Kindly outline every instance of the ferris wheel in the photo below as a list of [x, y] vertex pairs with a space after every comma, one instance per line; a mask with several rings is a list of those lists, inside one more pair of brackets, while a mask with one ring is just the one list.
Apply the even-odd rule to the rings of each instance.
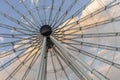
[[119, 73], [120, 75], [120, 16], [120, 0], [0, 0], [0, 80], [119, 80], [120, 78]]

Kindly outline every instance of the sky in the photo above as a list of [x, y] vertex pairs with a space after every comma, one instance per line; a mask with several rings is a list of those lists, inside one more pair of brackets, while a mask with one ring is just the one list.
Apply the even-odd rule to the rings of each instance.
[[[92, 67], [95, 67], [96, 69], [104, 74], [106, 74], [109, 69], [108, 75], [105, 75], [111, 78], [111, 80], [119, 80], [119, 78], [120, 70], [109, 66], [110, 65], [103, 64], [100, 62], [96, 60], [95, 61], [93, 59], [86, 57], [83, 55], [79, 55], [78, 58], [82, 58], [83, 60], [89, 64], [90, 64], [94, 61]], [[102, 13], [84, 21], [80, 24], [80, 26], [84, 26], [90, 24], [102, 21], [108, 19], [110, 19], [119, 15], [120, 15], [120, 13], [118, 13], [120, 10], [118, 4], [118, 6], [108, 9], [110, 10], [105, 11]], [[113, 1], [114, 0], [95, 0], [95, 2], [89, 6], [78, 15], [74, 17], [71, 23], [82, 18], [96, 10], [101, 8]], [[115, 61], [118, 63], [120, 63], [119, 58], [120, 60], [120, 56], [119, 52], [111, 51], [110, 50], [91, 48], [83, 46], [83, 47], [80, 48], [83, 49], [92, 53], [95, 54], [97, 53], [99, 56], [103, 56], [108, 59], [112, 60], [113, 56], [113, 54], [117, 54], [115, 56]], [[91, 33], [112, 32], [120, 32], [120, 28], [118, 26], [120, 23], [118, 22], [114, 22], [116, 23], [110, 23], [94, 29], [84, 30], [81, 32], [87, 34]], [[108, 38], [99, 38], [80, 39], [80, 40], [88, 42], [98, 43], [107, 45], [111, 46], [115, 46], [120, 47], [120, 38], [118, 37], [112, 37]], [[31, 0], [24, 0], [22, 1], [26, 2], [27, 6], [30, 9], [32, 9], [34, 16], [36, 13], [33, 8], [34, 4], [36, 6], [40, 5], [40, 9], [42, 10], [41, 6], [45, 6], [46, 10], [49, 14], [52, 1], [52, 0]], [[1, 0], [0, 3], [0, 11], [4, 12], [7, 14], [8, 14], [16, 19], [18, 19], [23, 22], [25, 22], [22, 18], [9, 7], [5, 2]], [[35, 22], [23, 6], [19, 0], [11, 0], [10, 3], [14, 5], [18, 9], [28, 18], [32, 20], [31, 21]], [[0, 73], [0, 78], [4, 80], [4, 78], [8, 76], [8, 72], [9, 74], [21, 61], [25, 59], [25, 57], [20, 60], [15, 62], [15, 63], [5, 70], [1, 72]], [[0, 24], [2, 23], [17, 27], [18, 29], [20, 26], [11, 21], [6, 19], [2, 16], [0, 16]], [[18, 32], [12, 28], [10, 29], [12, 30], [5, 29], [1, 27], [0, 28], [0, 34], [6, 33], [17, 34]], [[86, 2], [83, 0], [82, 0], [81, 5], [79, 4], [75, 5], [73, 9], [69, 12], [69, 15], [73, 14], [78, 8], [88, 2], [88, 0]], [[37, 61], [30, 75], [29, 80], [33, 80], [36, 72], [37, 66], [38, 61]], [[4, 38], [4, 37], [0, 35], [0, 43], [1, 43], [12, 41], [17, 40], [19, 39]], [[71, 0], [66, 0], [64, 5], [60, 14], [62, 14], [62, 10], [63, 12], [67, 9], [71, 2]], [[0, 59], [1, 63], [2, 64], [3, 64], [17, 55], [14, 54], [9, 57], [7, 57], [4, 59]], [[22, 70], [18, 72], [17, 76], [16, 74], [16, 79], [12, 79], [15, 80], [22, 76], [19, 75], [25, 73], [23, 72], [26, 68], [27, 67], [23, 67]], [[2, 53], [7, 50], [12, 48], [11, 47], [10, 45], [10, 47], [2, 48], [0, 48], [0, 53]], [[57, 0], [55, 0], [55, 13], [58, 8], [57, 7], [61, 1]], [[50, 79], [53, 79], [51, 76], [55, 74], [51, 73], [49, 75]], [[41, 11], [41, 15], [43, 16], [45, 15], [43, 11]], [[65, 78], [64, 75], [61, 79], [62, 80], [66, 79]], [[22, 39], [22, 43], [28, 42], [23, 40]], [[53, 66], [50, 66], [50, 70], [54, 70], [51, 67]], [[19, 46], [20, 45], [15, 45], [14, 48]], [[33, 49], [31, 48], [27, 50], [29, 51]], [[27, 31], [26, 32], [27, 34], [27, 32], [31, 34], [31, 32]], [[73, 75], [71, 72], [71, 77], [73, 77]], [[24, 36], [24, 38], [25, 38], [29, 36]], [[51, 60], [49, 64], [50, 65], [51, 65]], [[55, 15], [54, 12], [52, 16]], [[69, 72], [69, 69], [66, 70]], [[50, 15], [46, 15], [46, 17]], [[38, 19], [36, 15], [35, 17]], [[66, 18], [67, 19], [69, 16], [66, 17]], [[1, 74], [5, 74], [4, 76]], [[41, 18], [44, 19], [45, 17]], [[77, 1], [80, 2], [80, 0]], [[118, 0], [117, 0], [118, 2], [120, 1]], [[26, 24], [28, 24], [27, 21]], [[58, 63], [56, 62], [55, 62], [56, 64]], [[95, 79], [97, 80], [96, 77]], [[30, 63], [29, 61], [28, 63]], [[34, 55], [34, 52], [33, 53]]]

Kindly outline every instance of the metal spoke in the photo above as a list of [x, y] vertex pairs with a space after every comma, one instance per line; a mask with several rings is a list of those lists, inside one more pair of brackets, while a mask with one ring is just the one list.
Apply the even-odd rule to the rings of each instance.
[[[34, 38], [34, 37], [23, 38], [24, 39], [14, 40], [15, 41], [3, 42], [3, 43], [0, 43], [0, 47], [2, 48], [2, 47], [7, 47], [7, 46], [15, 46], [15, 45], [20, 45], [22, 44], [25, 45], [25, 44], [31, 44], [31, 40], [28, 39]], [[28, 40], [27, 42], [24, 42], [24, 43], [21, 41]], [[34, 39], [33, 39], [34, 40]], [[35, 40], [36, 40], [36, 39]]]
[[[97, 48], [110, 50], [115, 51], [120, 51], [120, 48], [118, 47], [105, 45], [93, 43], [86, 42], [75, 40], [70, 39], [70, 41], [74, 41], [72, 43], [66, 42], [62, 42], [65, 44], [76, 45], [80, 45], [84, 46]], [[68, 38], [68, 40], [69, 40], [69, 39]]]
[[30, 8], [28, 8], [23, 0], [20, 0], [23, 5], [24, 6], [26, 10], [32, 18], [33, 19], [35, 24], [38, 24], [36, 26], [39, 30], [39, 23], [36, 18], [35, 15], [31, 12], [32, 11], [28, 9]]
[[36, 25], [29, 19], [23, 14], [12, 5], [8, 2], [10, 1], [4, 0], [7, 5], [9, 6], [17, 13], [27, 22], [31, 25], [30, 27], [36, 30], [37, 30], [36, 27]]
[[[60, 25], [62, 24], [68, 20], [68, 22], [64, 25], [66, 26], [75, 16], [79, 15], [80, 12], [81, 14], [82, 10], [83, 10], [88, 6], [94, 2], [96, 0], [90, 0], [88, 3], [76, 11], [75, 12], [75, 13], [68, 18], [64, 20], [63, 19], [63, 23], [62, 21], [61, 24], [57, 25], [58, 26], [53, 29], [55, 29]], [[64, 28], [64, 27], [63, 26], [63, 28]]]
[[44, 25], [47, 24], [46, 12], [45, 6], [46, 7], [44, 4], [43, 10], [45, 18], [44, 19]]
[[[16, 48], [11, 49], [2, 53], [1, 55], [0, 53], [0, 58], [1, 58], [11, 55], [16, 52], [20, 50], [24, 49], [23, 45], [26, 45], [24, 44]], [[28, 44], [27, 42], [26, 46]], [[22, 48], [22, 49], [18, 49], [21, 48]]]
[[[9, 38], [18, 39], [23, 39], [23, 36], [28, 35], [26, 36], [30, 36], [31, 35], [23, 34], [21, 35], [20, 33], [20, 36], [16, 34], [0, 34], [0, 36], [5, 37], [3, 38], [7, 38], [11, 39]], [[34, 35], [33, 34], [33, 36], [34, 36]]]
[[[40, 25], [41, 27], [44, 23], [43, 22], [40, 14], [41, 14], [38, 6], [35, 6], [35, 9], [37, 12]], [[35, 5], [35, 4], [34, 3], [34, 5]]]
[[[20, 52], [20, 54], [11, 59], [12, 59], [5, 63], [0, 67], [0, 71], [2, 71], [4, 69], [15, 63], [14, 62], [16, 62], [19, 59], [25, 56], [28, 54], [29, 54], [36, 49], [36, 47], [34, 47], [35, 48], [27, 52], [24, 52], [31, 48], [32, 46], [29, 46], [30, 47], [24, 48], [24, 50], [21, 50], [22, 52]], [[39, 47], [40, 47], [40, 46]], [[38, 48], [38, 47], [37, 48]]]
[[36, 54], [32, 54], [34, 55], [28, 54], [24, 60], [15, 68], [17, 69], [13, 69], [15, 70], [10, 74], [9, 75], [6, 79], [6, 80], [10, 80], [22, 67], [30, 60], [33, 58], [34, 58], [35, 55], [38, 55]]
[[53, 11], [54, 5], [54, 0], [52, 0], [52, 5], [50, 11], [49, 17], [48, 24], [51, 24], [50, 20], [51, 22], [52, 20], [52, 18], [51, 20]]
[[33, 31], [27, 27], [29, 27], [30, 26], [26, 24], [10, 16], [5, 13], [4, 13], [0, 11], [0, 15], [1, 15], [11, 21], [19, 25], [20, 25], [20, 27], [25, 29], [29, 31]]
[[[111, 32], [111, 33], [91, 33], [91, 34], [64, 34], [65, 37], [68, 37], [68, 36], [73, 37], [69, 39], [78, 39], [78, 38], [119, 37], [120, 36], [120, 33], [119, 32]], [[66, 39], [66, 38], [63, 38]], [[67, 39], [68, 39], [68, 38]]]
[[[83, 72], [84, 70], [81, 70], [80, 66], [78, 67], [78, 65], [77, 64], [75, 64], [76, 62], [72, 58], [73, 56], [70, 54], [69, 50], [67, 50], [68, 49], [62, 46], [62, 44], [60, 42], [55, 39], [52, 36], [51, 39], [57, 47], [59, 48], [60, 51], [61, 51], [61, 53], [66, 58], [66, 60], [68, 60], [69, 63], [71, 64], [74, 64], [74, 69], [78, 69], [77, 71], [81, 71], [77, 73], [80, 74], [81, 76], [78, 77], [81, 78], [81, 76], [84, 77], [82, 78], [83, 80], [87, 79], [87, 80], [91, 80], [91, 78], [89, 76], [86, 72]], [[92, 69], [92, 66], [91, 69], [90, 68], [88, 68], [88, 65], [84, 63], [82, 60], [79, 60], [81, 65], [85, 67], [90, 71], [94, 70], [94, 69]], [[101, 76], [101, 75], [97, 75], [97, 77], [99, 77], [101, 79], [102, 78], [102, 79], [108, 80], [104, 76]], [[78, 68], [75, 68], [75, 66]], [[95, 71], [95, 74], [96, 74], [96, 71]], [[62, 57], [62, 56], [61, 56]], [[65, 60], [65, 59], [64, 59]], [[89, 66], [90, 67], [90, 66]], [[79, 68], [80, 68], [80, 69]], [[93, 73], [94, 74], [94, 73]]]
[[[114, 18], [112, 18], [107, 20], [101, 21], [101, 22], [97, 22], [92, 24], [86, 25], [85, 26], [80, 26], [80, 27], [72, 28], [73, 26], [75, 26], [75, 25], [72, 25], [71, 27], [69, 27], [69, 29], [64, 30], [64, 33], [65, 31], [69, 31], [69, 30], [77, 30], [73, 32], [77, 32], [83, 30], [91, 29], [92, 28], [98, 27], [102, 25], [109, 24], [109, 23], [117, 22], [120, 21], [120, 16], [118, 16]], [[77, 25], [77, 24], [76, 25]]]
[[59, 24], [57, 23], [61, 24], [61, 23], [65, 18], [71, 10], [73, 7], [77, 2], [77, 0], [74, 0], [69, 7], [65, 12], [66, 13], [64, 13], [59, 17], [61, 18], [58, 18], [53, 26], [53, 29], [56, 25], [56, 23]]
[[[10, 42], [13, 47], [13, 49], [11, 49], [0, 54], [0, 58], [2, 58], [10, 55], [19, 51], [24, 50], [25, 46], [24, 48], [25, 44], [27, 47], [29, 43], [30, 44], [32, 45], [30, 40], [29, 42], [22, 44], [19, 46], [15, 48], [14, 49], [15, 44], [12, 42]], [[34, 45], [35, 45], [35, 44], [34, 43]]]
[[52, 22], [54, 22], [50, 24], [52, 27], [54, 23], [55, 22], [56, 22], [60, 15], [61, 10], [64, 4], [65, 0], [62, 0], [62, 1], [54, 17]]
[[109, 76], [112, 74], [118, 74], [120, 69], [120, 62], [119, 58], [120, 46], [119, 47], [120, 31], [119, 26], [120, 20], [120, 16], [119, 12], [120, 8], [120, 1], [116, 0], [110, 0], [106, 1], [102, 0], [60, 0], [61, 1], [55, 0], [10, 0], [12, 1], [6, 0], [0, 0], [0, 58], [0, 78], [3, 80], [18, 80], [16, 79], [25, 80], [29, 79], [34, 80], [108, 80], [115, 79], [119, 75], [115, 75]]
[[60, 66], [61, 66], [61, 68], [63, 71], [67, 79], [68, 80], [70, 80], [67, 73], [64, 68], [61, 61], [60, 60], [58, 56], [58, 55], [57, 51], [53, 48], [53, 52], [56, 57], [58, 61]]
[[11, 26], [6, 24], [0, 23], [0, 27], [5, 29], [12, 30], [13, 30], [20, 33], [27, 34], [27, 32], [31, 33], [35, 33], [35, 34], [39, 31], [34, 32], [34, 31], [27, 30], [22, 28], [14, 27], [16, 26]]
[[52, 63], [55, 76], [55, 80], [59, 80], [57, 78], [56, 70], [53, 57], [52, 51], [50, 52], [51, 58]]
[[94, 54], [88, 52], [81, 49], [79, 49], [76, 47], [69, 44], [69, 46], [70, 46], [75, 49], [71, 49], [70, 47], [71, 50], [76, 51], [76, 49], [78, 53], [79, 52], [82, 54], [86, 55], [86, 56], [94, 58], [100, 61], [113, 66], [119, 69], [120, 69], [120, 64], [116, 63], [111, 61], [98, 56]]
[[40, 61], [39, 65], [38, 69], [39, 67], [38, 73], [36, 79], [37, 80], [45, 80], [46, 78], [46, 67], [45, 67], [47, 59], [47, 52], [46, 41], [46, 37], [44, 37], [42, 47], [41, 54], [39, 59]]
[[[27, 75], [27, 77], [32, 67], [35, 63], [39, 57], [40, 53], [38, 54], [38, 53], [40, 51], [41, 48], [38, 48], [38, 51], [36, 52], [36, 55], [34, 57], [31, 62], [26, 71], [23, 77], [22, 77], [22, 80], [26, 80]], [[39, 46], [40, 47], [40, 46]], [[37, 55], [38, 54], [38, 55]]]
[[[75, 66], [75, 64], [70, 63], [72, 62], [67, 61], [65, 57], [61, 55], [60, 54], [60, 52], [56, 50], [58, 50], [59, 49], [54, 49], [58, 54], [59, 52], [58, 56], [59, 54], [60, 57], [69, 67], [76, 75], [76, 77], [77, 75], [79, 79], [84, 80], [90, 80], [90, 78], [88, 79], [86, 79], [82, 73], [82, 72], [77, 69], [79, 67]], [[85, 76], [87, 76], [86, 74]]]
[[[95, 11], [90, 14], [89, 14], [86, 16], [82, 18], [81, 19], [76, 21], [69, 24], [64, 25], [62, 28], [63, 30], [63, 28], [71, 25], [74, 26], [81, 23], [82, 22], [96, 15], [101, 13], [102, 12], [107, 10], [111, 8], [119, 5], [120, 3], [118, 1], [118, 3], [111, 5], [111, 3], [106, 6], [99, 9]], [[71, 28], [70, 26], [69, 29]]]

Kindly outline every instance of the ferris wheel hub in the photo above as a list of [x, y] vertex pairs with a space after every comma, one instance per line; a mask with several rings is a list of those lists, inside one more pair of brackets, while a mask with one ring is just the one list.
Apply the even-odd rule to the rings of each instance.
[[40, 32], [43, 36], [47, 36], [46, 37], [51, 35], [52, 31], [52, 30], [51, 26], [47, 25], [43, 25], [40, 29]]

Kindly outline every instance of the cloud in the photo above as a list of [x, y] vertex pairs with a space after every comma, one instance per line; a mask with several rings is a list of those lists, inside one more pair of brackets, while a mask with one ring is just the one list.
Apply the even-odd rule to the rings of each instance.
[[33, 5], [37, 5], [39, 1], [40, 0], [31, 0], [31, 2]]
[[[36, 5], [38, 4], [39, 0], [29, 0], [31, 3], [31, 4]], [[27, 1], [27, 0], [20, 0], [19, 3]]]
[[[80, 23], [81, 26], [83, 26], [91, 24], [102, 21], [113, 18], [117, 16], [120, 16], [119, 10], [120, 11], [119, 5], [114, 7], [113, 7], [100, 13], [97, 15], [91, 17]], [[103, 63], [96, 60], [95, 62], [96, 64], [94, 66], [97, 70], [104, 74], [110, 69], [109, 74], [108, 72], [107, 77], [111, 78], [109, 79], [112, 80], [119, 80], [120, 78], [119, 79], [120, 70], [113, 67], [111, 69], [109, 65]], [[120, 22], [116, 23], [118, 22], [114, 23], [112, 23], [104, 25], [102, 25], [96, 28], [93, 28], [83, 31], [84, 34], [99, 33], [117, 32], [120, 32], [120, 29], [118, 25], [120, 25]], [[95, 0], [95, 2], [93, 3], [85, 9], [82, 13], [81, 19], [95, 11], [101, 8], [106, 6], [108, 4], [114, 1], [114, 0]], [[91, 42], [101, 44], [113, 46], [118, 46], [116, 45], [120, 42], [119, 41], [120, 38], [112, 37], [106, 37], [108, 38], [104, 37], [106, 38], [91, 38], [87, 40], [88, 39], [84, 39], [84, 41], [89, 42]], [[114, 51], [107, 50], [101, 49], [97, 51], [98, 55], [107, 59], [110, 60], [113, 58], [113, 54], [117, 53]], [[120, 59], [120, 55], [116, 54], [115, 60], [119, 60]], [[90, 63], [94, 60], [91, 60], [87, 63]], [[118, 0], [117, 0], [113, 4], [117, 3]], [[120, 64], [120, 60], [118, 63]], [[90, 51], [89, 49], [88, 51]]]
[[0, 42], [3, 42], [4, 40], [4, 38], [2, 37], [0, 37]]
[[[99, 22], [104, 20], [109, 19], [112, 17], [114, 17], [113, 14], [114, 13], [116, 12], [119, 7], [117, 5], [117, 9], [116, 7], [106, 10], [105, 10], [102, 12], [94, 16], [93, 16], [86, 20], [81, 23], [81, 25], [86, 25], [94, 23]], [[88, 15], [101, 8], [106, 6], [108, 4], [114, 1], [112, 0], [95, 0], [92, 4], [91, 2], [91, 6], [90, 4], [85, 10], [83, 10], [81, 18], [82, 18]], [[113, 13], [113, 11], [114, 11], [114, 12]], [[88, 24], [86, 24], [86, 23], [87, 23]]]
[[[25, 56], [18, 59], [13, 63], [6, 68], [0, 72], [0, 78], [1, 80], [5, 80], [9, 75], [10, 73], [14, 71], [17, 66], [24, 60], [26, 60], [24, 59], [28, 56], [26, 55]], [[32, 59], [31, 57], [31, 60], [26, 63], [17, 73], [14, 77], [15, 79], [16, 80], [20, 80], [20, 77], [21, 79], [24, 74]], [[16, 54], [12, 54], [12, 55], [6, 57], [2, 59], [0, 59], [0, 63], [1, 65], [15, 57], [16, 57]], [[32, 47], [28, 48], [24, 53], [21, 54], [27, 54], [27, 53], [31, 51], [32, 52], [28, 54], [33, 55], [34, 55], [37, 50], [39, 48], [36, 48], [36, 50], [32, 51], [34, 47]], [[28, 43], [29, 41], [30, 40], [23, 39], [22, 41], [15, 44], [14, 47], [15, 48], [19, 47], [23, 44], [21, 43]], [[34, 77], [36, 72], [32, 69], [37, 69], [36, 68], [32, 68], [31, 72], [30, 72], [29, 76], [29, 80], [35, 80], [33, 79]], [[27, 46], [23, 46], [22, 49], [24, 47], [31, 46], [29, 45], [25, 45]], [[39, 51], [38, 53], [40, 53]], [[37, 67], [37, 63], [36, 66]], [[14, 80], [13, 78], [12, 80]]]

